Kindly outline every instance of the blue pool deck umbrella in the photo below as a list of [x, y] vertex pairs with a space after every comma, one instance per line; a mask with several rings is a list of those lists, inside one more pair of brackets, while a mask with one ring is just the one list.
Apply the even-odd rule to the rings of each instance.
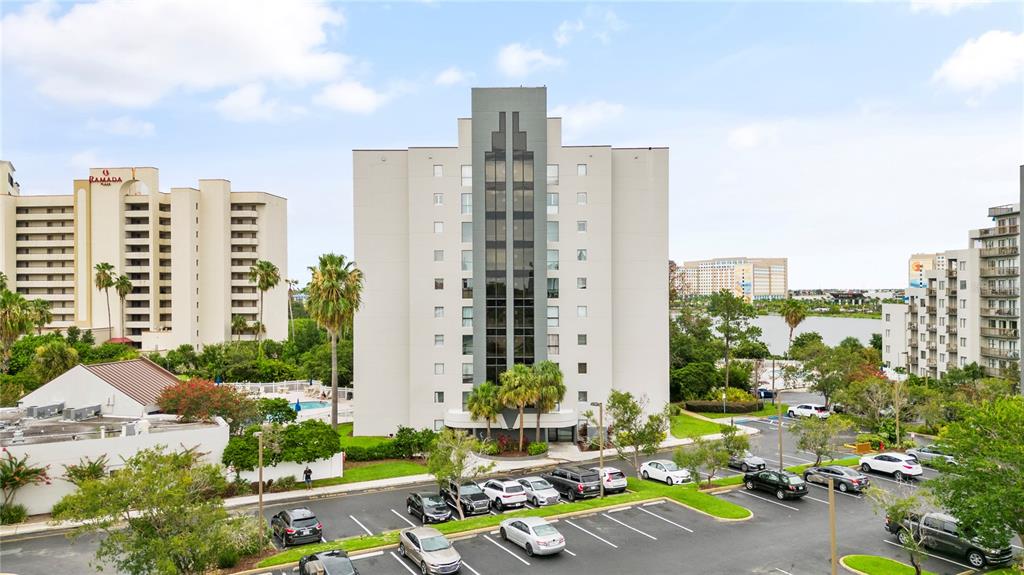
[[297, 399], [294, 406], [294, 410], [297, 412], [301, 411], [302, 408], [299, 400]]

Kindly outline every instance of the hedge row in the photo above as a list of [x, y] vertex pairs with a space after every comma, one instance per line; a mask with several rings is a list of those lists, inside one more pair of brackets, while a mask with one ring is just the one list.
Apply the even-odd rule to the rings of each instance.
[[[711, 400], [691, 400], [685, 402], [686, 409], [693, 412], [712, 412], [723, 413], [723, 402]], [[757, 401], [746, 402], [736, 401], [728, 401], [724, 403], [726, 413], [748, 413], [757, 411], [763, 408], [763, 402]]]

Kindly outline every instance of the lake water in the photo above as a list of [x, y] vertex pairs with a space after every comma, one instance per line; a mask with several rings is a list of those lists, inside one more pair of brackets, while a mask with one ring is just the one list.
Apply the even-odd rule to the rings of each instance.
[[[804, 332], [816, 331], [823, 337], [824, 343], [830, 346], [835, 346], [846, 337], [853, 336], [860, 340], [863, 345], [868, 345], [872, 333], [882, 333], [882, 319], [874, 319], [832, 317], [807, 317], [794, 332], [794, 337]], [[755, 317], [752, 323], [762, 329], [762, 338], [772, 353], [780, 355], [785, 354], [788, 348], [789, 327], [781, 316], [773, 315]]]

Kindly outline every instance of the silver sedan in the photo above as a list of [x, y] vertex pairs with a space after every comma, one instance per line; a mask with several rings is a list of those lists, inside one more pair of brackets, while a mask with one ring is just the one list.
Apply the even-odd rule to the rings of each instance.
[[529, 556], [540, 555], [549, 555], [561, 552], [565, 547], [565, 539], [556, 528], [544, 519], [539, 517], [523, 517], [519, 518], [506, 519], [500, 523], [500, 533], [502, 538], [523, 547]]

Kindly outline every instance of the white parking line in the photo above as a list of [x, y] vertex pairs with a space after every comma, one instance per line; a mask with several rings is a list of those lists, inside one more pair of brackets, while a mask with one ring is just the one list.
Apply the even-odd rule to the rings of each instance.
[[567, 519], [566, 518], [565, 522], [570, 525], [587, 534], [607, 544], [612, 547], [617, 549], [618, 546], [603, 538], [587, 530], [573, 522]]
[[663, 500], [656, 500], [658, 501], [654, 501], [643, 503], [642, 506], [644, 507], [661, 504], [665, 503], [664, 502]]
[[602, 513], [602, 517], [603, 516], [635, 532], [647, 537], [652, 540], [657, 540], [657, 538], [640, 530], [614, 518], [606, 513]]
[[484, 535], [484, 538], [524, 564], [528, 566], [531, 564], [520, 557], [514, 552], [503, 545], [500, 544], [493, 539], [489, 535]]
[[740, 493], [763, 501], [781, 506], [790, 509], [794, 511], [799, 511], [799, 509], [779, 502], [750, 493], [746, 491], [737, 491]]
[[878, 474], [873, 472], [870, 476], [871, 478], [885, 481], [914, 488], [916, 489], [917, 485], [909, 481], [899, 481], [878, 475]]
[[818, 502], [828, 505], [830, 503], [827, 501], [823, 500], [812, 497], [808, 495], [805, 495], [804, 498], [812, 500]]
[[563, 549], [565, 552], [574, 557], [576, 557], [576, 554], [573, 552], [567, 549]]
[[412, 527], [417, 527], [414, 523], [394, 509], [391, 509], [392, 513], [393, 513], [408, 524], [408, 525]]
[[416, 573], [413, 569], [409, 567], [407, 563], [394, 552], [390, 552], [390, 555], [412, 575], [416, 575]]
[[793, 575], [793, 574], [787, 571], [785, 571], [779, 568], [775, 568], [775, 570], [786, 575]]
[[614, 513], [624, 511], [631, 509], [632, 509], [632, 506], [627, 506], [625, 507], [620, 507], [608, 510], [607, 513]]
[[1024, 550], [1024, 547], [1019, 546], [1017, 545], [1011, 544], [1011, 547], [1018, 549], [1020, 549]]
[[527, 502], [523, 504], [528, 508], [532, 509], [536, 509], [538, 507], [536, 507], [531, 504]]
[[[931, 554], [923, 551], [919, 551], [923, 554], [958, 566], [963, 567], [974, 572], [973, 568], [969, 566], [946, 558], [936, 555]], [[881, 540], [885, 543], [896, 547], [903, 548], [900, 544], [887, 540]]]
[[480, 573], [471, 566], [464, 561], [463, 560], [462, 565], [468, 569], [475, 575], [481, 575]]
[[810, 460], [794, 456], [787, 454], [784, 453], [783, 456], [784, 459], [788, 458], [789, 459], [795, 460], [804, 463], [814, 464], [814, 460]]
[[693, 530], [689, 528], [668, 519], [659, 515], [649, 511], [641, 507], [638, 510], [653, 516], [662, 520], [668, 523], [676, 526], [693, 534]]
[[350, 515], [349, 517], [361, 528], [368, 534], [366, 535], [371, 535], [372, 537], [373, 533], [370, 530], [357, 519], [354, 516]]
[[350, 556], [351, 561], [375, 557], [383, 555], [384, 551], [376, 551], [378, 552], [365, 553], [365, 554]]

